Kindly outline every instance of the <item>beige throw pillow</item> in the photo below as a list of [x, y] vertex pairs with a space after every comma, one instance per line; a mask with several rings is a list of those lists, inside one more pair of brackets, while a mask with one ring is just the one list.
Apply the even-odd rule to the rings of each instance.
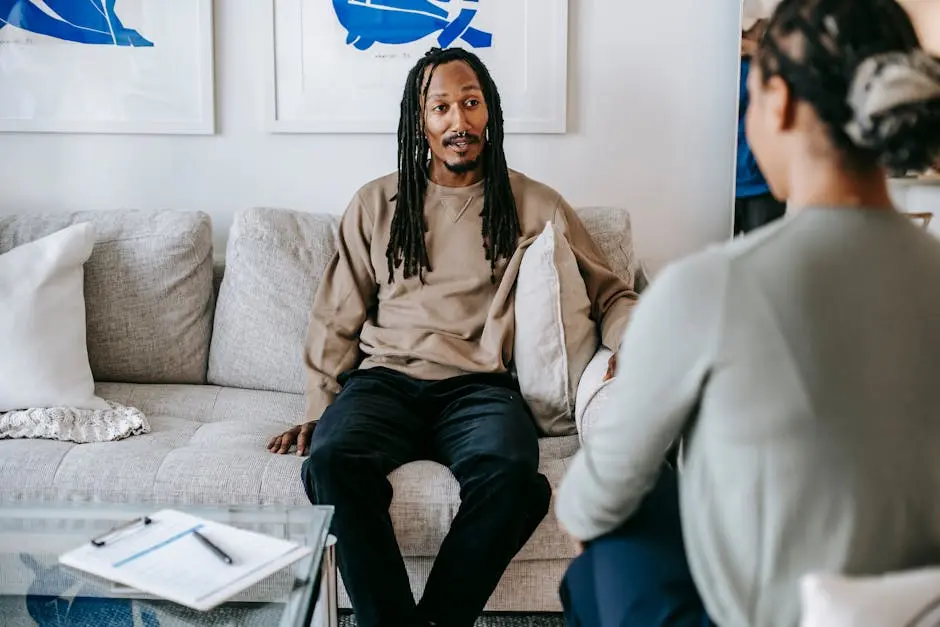
[[90, 258], [95, 241], [94, 229], [90, 223], [80, 223], [11, 250], [0, 256], [0, 344], [4, 347], [0, 354], [0, 412], [50, 407], [69, 407], [78, 409], [107, 410], [109, 405], [94, 393], [94, 382], [87, 354], [83, 264]]
[[538, 426], [545, 435], [569, 435], [576, 432], [574, 417], [576, 392], [582, 374], [595, 353], [598, 345], [597, 329], [590, 317], [591, 304], [573, 252], [564, 236], [553, 224], [549, 223], [524, 254], [517, 279], [515, 302], [514, 364], [522, 394], [532, 410]]

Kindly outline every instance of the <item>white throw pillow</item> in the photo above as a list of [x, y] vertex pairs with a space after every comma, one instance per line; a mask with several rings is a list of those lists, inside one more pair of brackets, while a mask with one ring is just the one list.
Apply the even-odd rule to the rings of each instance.
[[107, 410], [109, 405], [94, 394], [94, 382], [87, 354], [83, 264], [90, 258], [95, 241], [94, 229], [90, 223], [80, 223], [33, 242], [15, 248], [0, 256], [0, 344], [4, 347], [0, 354], [0, 412], [47, 407], [70, 407], [78, 409]]
[[927, 568], [909, 571], [889, 573], [881, 576], [853, 577], [834, 575], [806, 575], [801, 581], [802, 620], [800, 627], [935, 627], [940, 624], [940, 568]]
[[568, 435], [576, 432], [574, 418], [576, 391], [582, 374], [595, 353], [598, 345], [596, 324], [590, 318], [591, 304], [573, 252], [563, 234], [549, 222], [543, 231], [524, 253], [517, 279], [515, 301], [514, 363], [522, 395], [530, 406], [540, 430], [546, 435]]

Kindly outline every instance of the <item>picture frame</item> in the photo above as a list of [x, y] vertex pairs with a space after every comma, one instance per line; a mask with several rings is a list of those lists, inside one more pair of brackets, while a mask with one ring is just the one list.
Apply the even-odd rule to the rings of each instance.
[[567, 129], [568, 0], [331, 0], [271, 0], [267, 121], [265, 126], [272, 133], [393, 133], [397, 131], [401, 97], [408, 71], [429, 48], [461, 46], [477, 54], [486, 64], [501, 95], [506, 133], [564, 133]]
[[216, 133], [213, 0], [19, 0], [0, 25], [0, 132], [155, 134], [212, 134]]

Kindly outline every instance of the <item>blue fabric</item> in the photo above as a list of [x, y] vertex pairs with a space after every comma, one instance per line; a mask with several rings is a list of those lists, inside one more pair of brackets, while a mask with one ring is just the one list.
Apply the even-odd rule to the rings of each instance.
[[749, 102], [747, 87], [747, 81], [750, 68], [750, 59], [742, 59], [741, 76], [739, 91], [739, 108], [736, 177], [736, 198], [752, 197], [769, 193], [770, 189], [763, 175], [751, 150], [746, 137], [745, 122], [746, 113]]
[[561, 585], [560, 595], [565, 611], [566, 624], [570, 627], [714, 627], [704, 608], [689, 570], [682, 537], [677, 476], [672, 468], [665, 464], [656, 485], [646, 497], [637, 512], [618, 529], [588, 544], [584, 551], [570, 566]]

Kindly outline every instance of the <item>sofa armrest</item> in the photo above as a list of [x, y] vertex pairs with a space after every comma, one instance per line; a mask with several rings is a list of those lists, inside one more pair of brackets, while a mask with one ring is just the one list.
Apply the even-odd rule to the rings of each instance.
[[[600, 347], [583, 372], [577, 388], [575, 402], [575, 420], [579, 438], [583, 441], [584, 435], [600, 412], [606, 401], [607, 395], [606, 389], [612, 381], [604, 381], [608, 368], [609, 360], [614, 352], [604, 347]], [[652, 277], [644, 260], [640, 259], [637, 268], [634, 279], [634, 291], [639, 294], [649, 287]]]
[[639, 259], [638, 265], [634, 280], [634, 291], [638, 294], [640, 294], [648, 288], [652, 280], [652, 276], [646, 263], [643, 259]]
[[575, 419], [579, 437], [583, 441], [586, 424], [585, 417], [596, 398], [606, 395], [598, 394], [612, 382], [604, 381], [608, 368], [609, 360], [614, 352], [601, 346], [585, 369], [579, 381], [575, 401]]

